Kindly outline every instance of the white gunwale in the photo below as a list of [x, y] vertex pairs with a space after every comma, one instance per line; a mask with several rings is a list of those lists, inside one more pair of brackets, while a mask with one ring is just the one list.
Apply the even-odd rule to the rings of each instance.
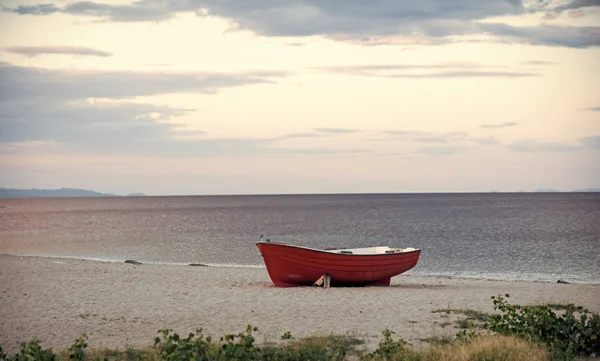
[[[334, 254], [338, 254], [346, 256], [389, 256], [401, 254], [406, 254], [420, 251], [420, 249], [410, 247], [404, 248], [392, 248], [388, 246], [380, 246], [359, 248], [343, 249], [335, 249], [327, 250], [308, 247], [288, 244], [277, 242], [269, 242], [260, 240], [257, 244], [272, 244], [282, 246], [302, 249], [324, 253]], [[386, 251], [393, 251], [395, 252], [386, 253]], [[345, 253], [347, 252], [353, 252], [351, 253]]]

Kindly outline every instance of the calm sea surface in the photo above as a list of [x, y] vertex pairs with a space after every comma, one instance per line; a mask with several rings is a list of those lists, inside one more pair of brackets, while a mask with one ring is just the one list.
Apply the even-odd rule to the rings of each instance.
[[135, 198], [84, 198], [0, 200], [0, 253], [84, 258], [121, 261], [127, 259], [160, 263], [203, 263], [222, 266], [234, 265], [263, 266], [262, 259], [255, 245], [260, 234], [273, 240], [313, 247], [353, 247], [375, 245], [422, 248], [421, 260], [409, 274], [552, 281], [562, 279], [573, 282], [600, 283], [600, 193], [530, 193], [510, 194], [492, 193], [483, 194], [312, 195], [280, 196], [147, 197]]

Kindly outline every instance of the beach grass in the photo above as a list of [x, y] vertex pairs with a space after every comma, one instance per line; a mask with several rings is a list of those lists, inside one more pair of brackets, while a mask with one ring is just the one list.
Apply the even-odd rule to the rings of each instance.
[[452, 313], [457, 314], [461, 314], [467, 317], [467, 319], [475, 321], [485, 322], [489, 321], [491, 314], [472, 309], [458, 309], [448, 308], [446, 309], [441, 309], [433, 310], [432, 313], [445, 313], [450, 314]]
[[512, 336], [507, 336], [493, 335], [491, 336], [480, 337], [468, 342], [460, 342], [427, 348], [418, 353], [419, 357], [413, 360], [432, 361], [473, 361], [477, 360], [496, 361], [537, 361], [550, 360], [550, 356], [542, 345], [523, 340]]
[[[55, 353], [50, 349], [44, 349], [37, 340], [22, 343], [18, 353], [11, 355], [5, 355], [0, 347], [0, 360], [15, 361], [105, 361], [189, 361], [255, 360], [268, 361], [320, 360], [405, 361], [503, 361], [572, 360], [578, 356], [587, 356], [599, 354], [600, 316], [581, 307], [570, 305], [561, 306], [551, 305], [519, 306], [508, 302], [509, 294], [493, 296], [494, 309], [500, 313], [486, 314], [475, 310], [461, 309], [434, 310], [433, 313], [457, 313], [465, 315], [468, 321], [483, 322], [483, 330], [461, 330], [454, 336], [433, 336], [422, 340], [428, 343], [425, 347], [415, 348], [403, 338], [395, 339], [393, 330], [385, 329], [382, 333], [383, 337], [374, 351], [368, 352], [364, 340], [350, 335], [317, 335], [296, 339], [289, 330], [280, 336], [280, 342], [257, 344], [253, 333], [259, 329], [248, 325], [245, 331], [235, 334], [225, 334], [217, 340], [205, 335], [201, 328], [182, 336], [170, 329], [159, 330], [153, 346], [120, 350], [88, 348], [86, 335], [77, 338], [69, 349]], [[557, 309], [566, 311], [561, 314], [553, 313]]]
[[392, 340], [390, 331], [385, 330], [383, 339], [376, 350], [370, 353], [366, 353], [362, 340], [346, 335], [313, 336], [297, 340], [290, 340], [279, 344], [255, 345], [246, 338], [252, 335], [245, 332], [235, 343], [232, 339], [222, 342], [213, 342], [197, 335], [188, 339], [178, 338], [177, 345], [168, 342], [147, 347], [137, 348], [127, 348], [123, 350], [107, 349], [87, 349], [84, 338], [78, 339], [70, 349], [61, 351], [55, 354], [50, 350], [43, 350], [37, 342], [27, 342], [18, 355], [4, 356], [6, 360], [15, 361], [33, 360], [56, 361], [148, 361], [170, 360], [175, 361], [200, 360], [210, 361], [237, 360], [292, 361], [309, 360], [318, 361], [322, 360], [388, 361], [536, 361], [552, 360], [542, 345], [537, 344], [510, 336], [490, 335], [470, 340], [454, 340], [444, 344], [436, 343], [421, 349], [415, 349], [403, 340]]

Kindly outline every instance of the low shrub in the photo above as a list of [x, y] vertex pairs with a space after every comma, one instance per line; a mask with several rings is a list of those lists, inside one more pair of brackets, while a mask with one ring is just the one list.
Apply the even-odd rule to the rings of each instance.
[[467, 341], [457, 341], [452, 344], [442, 346], [432, 347], [421, 352], [421, 361], [543, 361], [547, 360], [547, 354], [544, 348], [537, 344], [514, 337], [498, 335], [485, 335], [471, 338]]
[[402, 339], [396, 340], [391, 339], [394, 332], [386, 329], [382, 332], [383, 340], [379, 342], [379, 347], [374, 352], [367, 354], [362, 357], [362, 360], [375, 361], [383, 360], [388, 361], [407, 361], [412, 360], [416, 361], [421, 360], [420, 355], [412, 349], [411, 345], [406, 341]]
[[[511, 335], [547, 345], [550, 352], [567, 360], [577, 356], [585, 356], [600, 355], [600, 316], [581, 307], [573, 305], [556, 305], [524, 306], [511, 304], [504, 299], [511, 296], [507, 294], [493, 297], [494, 309], [502, 313], [491, 315], [489, 322], [489, 330], [504, 335]], [[554, 312], [561, 309], [562, 313]]]
[[51, 349], [43, 349], [40, 344], [38, 340], [33, 339], [32, 341], [20, 343], [20, 347], [19, 352], [11, 356], [6, 355], [2, 352], [2, 348], [0, 346], [0, 360], [15, 361], [55, 361], [56, 356]]
[[[190, 333], [187, 338], [182, 338], [171, 330], [161, 330], [162, 338], [156, 338], [155, 346], [159, 351], [161, 360], [178, 361], [213, 361], [238, 360], [285, 361], [320, 360], [343, 361], [348, 354], [356, 353], [355, 346], [362, 344], [362, 341], [346, 336], [331, 335], [331, 336], [310, 337], [283, 345], [259, 347], [255, 345], [255, 339], [251, 333], [258, 330], [249, 325], [245, 331], [236, 335], [224, 335], [218, 343], [213, 343], [212, 338], [203, 336], [201, 328], [194, 333]], [[282, 339], [291, 339], [291, 333], [287, 332], [282, 335]]]
[[[375, 351], [368, 353], [358, 347], [364, 341], [348, 336], [336, 335], [316, 336], [295, 340], [289, 330], [281, 336], [283, 344], [256, 346], [253, 334], [257, 329], [249, 324], [246, 330], [236, 335], [228, 334], [215, 341], [209, 336], [204, 336], [201, 328], [183, 338], [172, 330], [160, 330], [153, 347], [136, 349], [128, 348], [124, 351], [112, 350], [87, 350], [87, 338], [85, 334], [78, 338], [69, 349], [55, 355], [51, 349], [43, 349], [36, 339], [20, 344], [20, 350], [14, 355], [6, 355], [0, 346], [0, 360], [5, 361], [220, 361], [230, 360], [265, 361], [289, 361], [312, 360], [343, 361], [351, 355], [364, 361], [512, 361], [571, 360], [577, 356], [587, 356], [600, 355], [600, 316], [585, 309], [571, 304], [564, 305], [556, 304], [529, 306], [510, 304], [506, 299], [510, 295], [506, 294], [492, 297], [496, 314], [487, 314], [472, 310], [436, 310], [447, 315], [452, 312], [466, 315], [466, 320], [458, 320], [464, 328], [453, 337], [433, 337], [426, 339], [431, 345], [421, 350], [416, 350], [405, 340], [392, 338], [393, 332], [386, 328], [382, 333], [383, 337]], [[485, 329], [483, 334], [479, 326]]]

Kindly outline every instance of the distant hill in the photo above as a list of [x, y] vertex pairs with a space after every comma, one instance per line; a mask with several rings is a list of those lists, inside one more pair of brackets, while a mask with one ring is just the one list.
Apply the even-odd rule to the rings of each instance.
[[[600, 189], [598, 188], [586, 188], [584, 189], [576, 189], [569, 192], [600, 192]], [[539, 189], [534, 192], [547, 193], [558, 192], [562, 192], [560, 190], [552, 189]], [[569, 191], [564, 191], [567, 192]]]
[[[69, 188], [51, 189], [22, 189], [0, 188], [0, 198], [51, 198], [74, 197], [120, 197], [120, 195], [114, 194], [95, 192], [96, 191]], [[141, 193], [134, 193], [135, 196], [145, 196]]]

